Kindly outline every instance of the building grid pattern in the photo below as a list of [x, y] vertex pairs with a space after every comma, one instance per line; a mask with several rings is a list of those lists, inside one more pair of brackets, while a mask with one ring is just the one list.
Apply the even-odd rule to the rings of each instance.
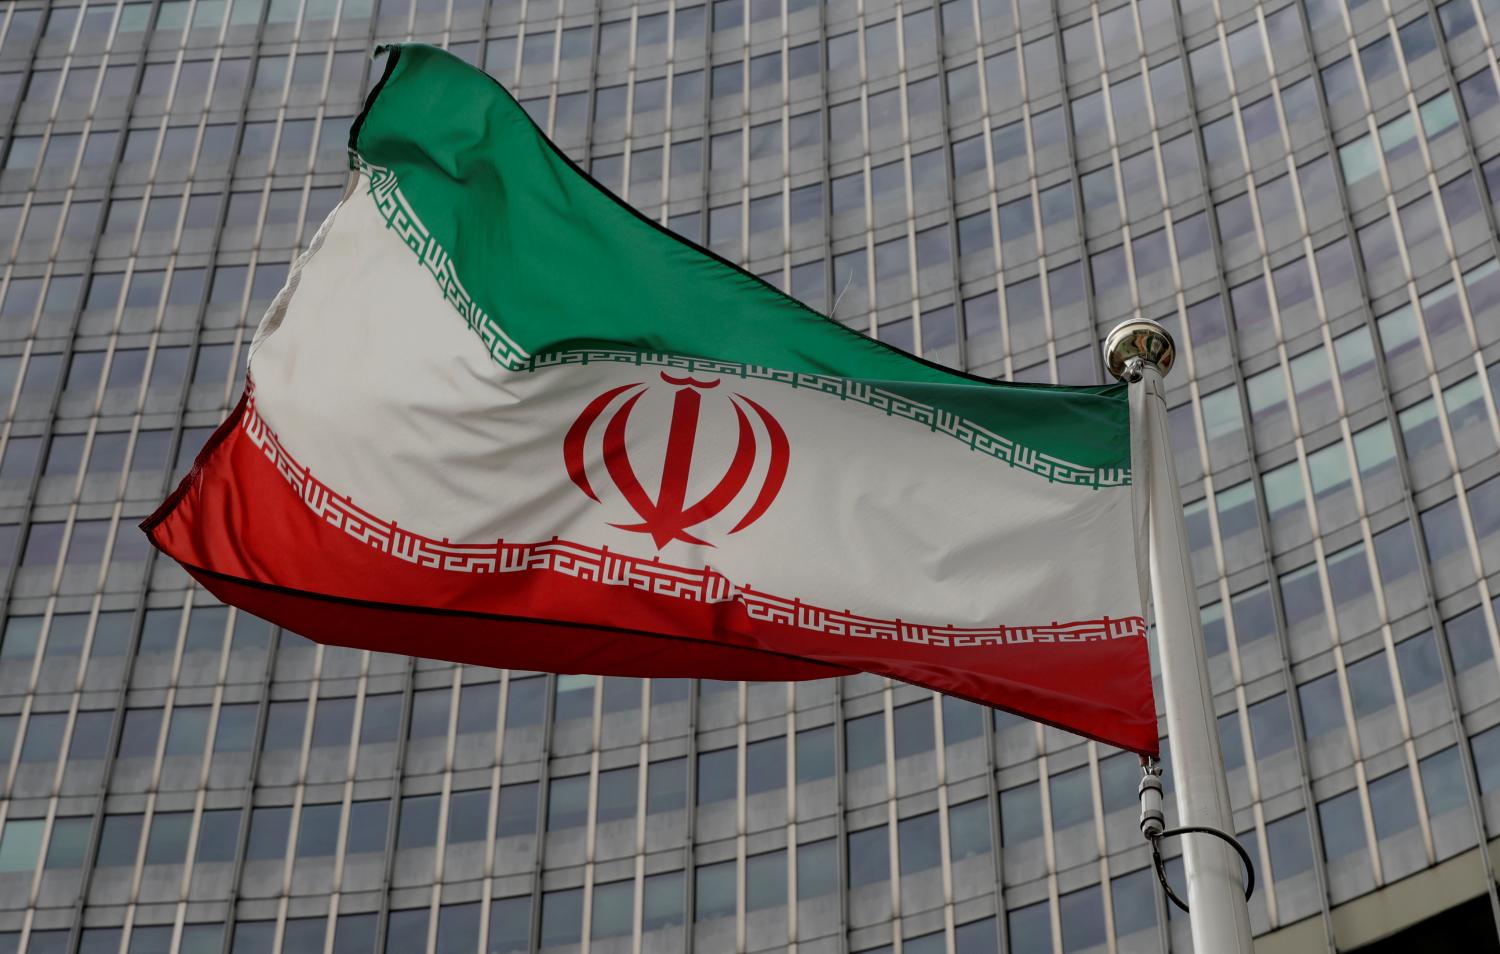
[[1497, 0], [836, 0], [504, 0], [14, 0], [0, 7], [0, 548], [6, 580], [0, 646], [0, 954], [176, 954], [766, 951], [1111, 954], [1190, 950], [1183, 917], [1169, 917], [1135, 824], [1136, 758], [1061, 732], [871, 676], [793, 685], [536, 676], [323, 647], [221, 606], [148, 549], [137, 529], [238, 396], [253, 328], [347, 181], [346, 131], [379, 67], [375, 45], [408, 38], [443, 46], [495, 76], [582, 167], [645, 213], [860, 331], [972, 372], [1017, 380], [1099, 383], [1101, 335], [1132, 314], [1162, 320], [1180, 341], [1182, 367], [1168, 380], [1170, 416], [1238, 833], [1257, 861], [1256, 934], [1316, 926], [1314, 945], [1340, 945], [1335, 910], [1466, 857], [1482, 875], [1471, 887], [1500, 916], [1489, 839], [1500, 834], [1500, 244], [1500, 102]]

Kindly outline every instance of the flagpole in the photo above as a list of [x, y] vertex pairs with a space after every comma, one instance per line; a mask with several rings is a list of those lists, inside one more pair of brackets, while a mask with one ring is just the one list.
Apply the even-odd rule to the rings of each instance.
[[[1234, 837], [1232, 813], [1220, 747], [1178, 484], [1170, 445], [1163, 379], [1175, 359], [1175, 345], [1169, 333], [1155, 321], [1137, 319], [1118, 324], [1105, 339], [1105, 358], [1111, 374], [1131, 384], [1144, 406], [1134, 420], [1144, 422], [1144, 452], [1135, 466], [1144, 466], [1147, 485], [1151, 592], [1180, 826], [1210, 828]], [[1202, 954], [1252, 954], [1253, 948], [1240, 857], [1224, 840], [1200, 833], [1182, 835], [1190, 924], [1194, 950]]]

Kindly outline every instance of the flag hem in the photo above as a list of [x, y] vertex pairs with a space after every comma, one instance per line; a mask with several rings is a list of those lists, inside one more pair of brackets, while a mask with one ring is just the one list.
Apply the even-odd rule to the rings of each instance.
[[[470, 593], [488, 592], [495, 608], [455, 608], [405, 600], [393, 603], [256, 579], [251, 568], [227, 570], [259, 546], [258, 539], [282, 533], [288, 521], [276, 517], [276, 507], [235, 493], [227, 499], [221, 469], [236, 469], [226, 452], [274, 471], [250, 482], [244, 492], [280, 486], [283, 502], [304, 511], [306, 502], [261, 448], [233, 440], [248, 411], [248, 397], [243, 400], [209, 440], [179, 487], [142, 525], [154, 547], [178, 561], [212, 591], [234, 605], [248, 605], [226, 586], [303, 600], [304, 606], [338, 606], [371, 612], [400, 611], [402, 618], [426, 615], [443, 619], [505, 622], [515, 627], [503, 645], [492, 630], [480, 637], [468, 631], [455, 637], [455, 644], [470, 648], [462, 662], [510, 668], [591, 672], [606, 675], [649, 675], [648, 666], [663, 675], [784, 681], [865, 671], [958, 697], [1131, 751], [1154, 754], [1156, 740], [1154, 703], [1147, 734], [1143, 714], [1112, 705], [1103, 706], [1083, 724], [1046, 716], [1046, 712], [1073, 713], [1082, 701], [1065, 691], [1065, 681], [1050, 688], [981, 669], [914, 656], [920, 645], [879, 639], [838, 642], [838, 646], [866, 645], [878, 655], [854, 653], [857, 667], [842, 664], [843, 649], [794, 640], [827, 638], [774, 620], [754, 621], [754, 630], [718, 629], [734, 611], [701, 604], [679, 632], [613, 626], [625, 597], [648, 619], [662, 611], [658, 594], [629, 590], [614, 597], [595, 580], [550, 574], [553, 604], [606, 607], [604, 616], [561, 619], [539, 604], [530, 614], [500, 613], [496, 581]], [[278, 624], [325, 642], [396, 653], [410, 648], [410, 629], [351, 624], [349, 616], [325, 616], [313, 622], [291, 605], [270, 608], [252, 603], [246, 608]], [[669, 653], [580, 636], [581, 646], [569, 642], [567, 660], [525, 654], [541, 649], [554, 654], [563, 647], [555, 640], [550, 650], [533, 638], [560, 628], [579, 633], [638, 633], [678, 648]], [[227, 505], [235, 512], [259, 511], [266, 518], [240, 528], [251, 537], [222, 536], [215, 542], [198, 538], [189, 527], [210, 511]], [[336, 538], [300, 538], [314, 568], [339, 559], [339, 552], [369, 552], [369, 548], [339, 531]], [[1145, 666], [1145, 652], [1132, 639], [1093, 641], [1090, 645], [1120, 646], [1117, 665]], [[986, 702], [997, 679], [1017, 698], [1013, 706]], [[1056, 644], [1020, 644], [1013, 648], [1021, 654], [1054, 653]], [[330, 522], [310, 513], [299, 526], [331, 531]], [[819, 664], [811, 673], [794, 675], [785, 668], [798, 660]], [[215, 570], [214, 547], [228, 546], [231, 562]], [[779, 669], [752, 668], [748, 660], [776, 659]], [[785, 652], [763, 643], [767, 639], [794, 639]], [[1117, 726], [1123, 731], [1089, 731], [1085, 725]], [[699, 630], [722, 633], [724, 638], [710, 639], [693, 635]], [[428, 585], [413, 581], [418, 591], [428, 591]], [[428, 640], [422, 654], [434, 655]], [[188, 527], [168, 528], [185, 519]], [[966, 649], [987, 655], [981, 646]], [[190, 514], [180, 512], [191, 501]]]
[[[324, 594], [252, 580], [211, 570], [182, 562], [183, 569], [217, 596], [215, 582], [287, 598], [409, 616], [427, 616], [535, 626], [550, 629], [585, 630], [664, 641], [677, 645], [704, 646], [708, 641], [620, 627], [609, 627], [555, 620], [538, 620], [520, 616], [393, 604]], [[928, 685], [880, 672], [844, 666], [815, 658], [756, 647], [725, 646], [712, 644], [717, 649], [741, 650], [746, 655], [828, 670], [817, 674], [789, 676], [779, 672], [774, 678], [736, 680], [752, 682], [799, 682], [867, 673], [896, 682], [934, 691], [992, 710], [1000, 711], [1105, 745], [1142, 755], [1159, 756], [1159, 746], [1141, 747], [1017, 709], [993, 704], [964, 693], [945, 689], [934, 690]], [[385, 651], [401, 653], [400, 649], [370, 650], [368, 645], [320, 638], [320, 642], [369, 651]], [[636, 678], [714, 678], [693, 676], [640, 676]], [[616, 673], [587, 672], [580, 670], [579, 675], [620, 675]]]

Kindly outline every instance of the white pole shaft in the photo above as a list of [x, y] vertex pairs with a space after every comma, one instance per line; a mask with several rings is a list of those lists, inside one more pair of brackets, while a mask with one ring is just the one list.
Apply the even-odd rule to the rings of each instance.
[[[1145, 364], [1140, 386], [1145, 389], [1148, 459], [1150, 562], [1151, 589], [1180, 826], [1207, 826], [1234, 836], [1232, 812], [1219, 740], [1178, 484], [1169, 439], [1168, 420], [1161, 375], [1153, 364]], [[1252, 954], [1253, 946], [1239, 858], [1231, 847], [1212, 835], [1198, 833], [1179, 836], [1183, 847], [1191, 932], [1195, 954]]]

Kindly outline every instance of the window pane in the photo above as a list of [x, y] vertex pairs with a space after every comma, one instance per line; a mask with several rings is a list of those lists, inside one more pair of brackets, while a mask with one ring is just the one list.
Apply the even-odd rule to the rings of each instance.
[[848, 846], [849, 887], [853, 888], [888, 880], [890, 875], [887, 827], [883, 825], [849, 833]]

